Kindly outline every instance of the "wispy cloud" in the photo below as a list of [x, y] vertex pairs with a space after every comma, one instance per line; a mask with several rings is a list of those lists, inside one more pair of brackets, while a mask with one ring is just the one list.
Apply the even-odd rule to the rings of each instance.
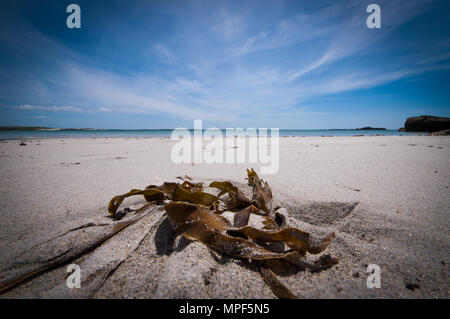
[[175, 62], [176, 62], [177, 58], [175, 54], [165, 46], [161, 44], [157, 43], [154, 47], [160, 57], [165, 63], [172, 64]]
[[332, 51], [328, 51], [318, 60], [301, 69], [297, 71], [289, 77], [288, 82], [290, 82], [308, 73], [309, 72], [314, 70], [318, 68], [324, 64], [332, 60], [333, 56], [333, 52]]
[[[382, 11], [382, 29], [370, 31], [365, 25], [367, 14], [361, 1], [345, 1], [328, 6], [315, 6], [306, 1], [293, 4], [289, 2], [266, 3], [254, 2], [238, 5], [222, 1], [219, 6], [183, 4], [181, 9], [161, 4], [164, 20], [154, 22], [150, 20], [133, 21], [136, 14], [132, 9], [124, 12], [123, 20], [116, 21], [115, 30], [123, 30], [119, 38], [103, 26], [89, 29], [90, 35], [82, 45], [46, 33], [22, 17], [14, 24], [1, 22], [0, 43], [5, 49], [7, 63], [0, 67], [0, 105], [17, 105], [15, 111], [103, 114], [119, 113], [152, 116], [164, 115], [171, 119], [204, 119], [221, 126], [231, 123], [265, 121], [269, 118], [290, 118], [298, 116], [324, 116], [330, 113], [317, 108], [317, 101], [330, 95], [370, 88], [438, 70], [448, 70], [450, 43], [449, 38], [440, 36], [438, 44], [418, 45], [412, 33], [407, 40], [395, 35], [399, 29], [430, 10], [433, 1], [389, 1], [379, 0]], [[72, 32], [66, 38], [72, 39]], [[420, 41], [428, 41], [421, 36]]]
[[13, 108], [17, 110], [36, 111], [60, 112], [80, 112], [84, 111], [80, 108], [71, 106], [41, 106], [33, 105], [25, 104], [27, 105], [22, 105], [14, 107]]

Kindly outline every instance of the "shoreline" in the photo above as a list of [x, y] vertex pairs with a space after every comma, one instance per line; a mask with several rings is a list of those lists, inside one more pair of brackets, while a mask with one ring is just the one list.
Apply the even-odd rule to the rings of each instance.
[[[50, 140], [72, 140], [76, 139], [85, 140], [112, 139], [124, 140], [137, 139], [168, 139], [172, 140], [170, 136], [164, 136], [160, 137], [154, 136], [140, 136], [118, 137], [110, 137], [106, 136], [92, 137], [68, 136], [53, 137], [45, 136], [40, 137], [36, 137], [20, 138], [16, 137], [10, 138], [0, 137], [0, 141], [27, 141]], [[279, 136], [279, 138], [336, 138], [359, 137], [413, 137], [411, 136], [422, 137], [426, 136], [429, 137], [433, 136], [436, 137], [446, 137], [444, 136], [433, 135], [428, 133], [420, 133], [412, 132], [409, 134], [387, 135], [388, 134], [373, 134], [367, 135], [363, 134], [353, 135], [341, 135], [319, 136], [299, 136], [287, 135]], [[223, 138], [231, 138], [225, 136]], [[259, 138], [262, 136], [257, 136], [255, 137]]]
[[[8, 131], [0, 131], [0, 139], [7, 140], [45, 139], [52, 138], [56, 139], [77, 138], [163, 138], [170, 137], [174, 134], [179, 135], [181, 131], [171, 130], [108, 130], [100, 131], [84, 130], [80, 131], [75, 130], [71, 131], [55, 130], [49, 131], [35, 130], [27, 131], [12, 130]], [[202, 135], [208, 134], [216, 136], [221, 136], [225, 137], [238, 135], [255, 136], [259, 135], [264, 136], [278, 135], [280, 137], [320, 137], [324, 136], [328, 137], [349, 136], [409, 136], [426, 135], [429, 133], [417, 132], [406, 132], [395, 130], [365, 130], [355, 129], [351, 130], [341, 129], [309, 130], [296, 130], [282, 129], [271, 131], [274, 129], [256, 129], [249, 128], [245, 130], [235, 129], [230, 131], [222, 129], [218, 130], [214, 129], [201, 130]], [[193, 135], [194, 129], [187, 129], [182, 131]]]

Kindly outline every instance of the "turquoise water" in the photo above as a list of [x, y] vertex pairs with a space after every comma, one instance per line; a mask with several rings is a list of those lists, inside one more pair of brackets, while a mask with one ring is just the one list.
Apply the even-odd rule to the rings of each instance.
[[[79, 130], [59, 130], [55, 131], [45, 130], [26, 130], [4, 131], [0, 131], [0, 139], [17, 139], [62, 138], [115, 138], [131, 138], [135, 137], [144, 138], [154, 137], [158, 138], [165, 137], [170, 137], [172, 133], [173, 129], [155, 130], [112, 130], [97, 130], [93, 131]], [[403, 132], [399, 132], [396, 130], [383, 130], [385, 131], [373, 130], [366, 131], [358, 130], [335, 130], [332, 129], [328, 130], [279, 130], [279, 136], [342, 136], [365, 135], [376, 135], [376, 134], [388, 136], [403, 135], [417, 135], [420, 133]], [[224, 135], [225, 137], [225, 130], [221, 130]], [[268, 135], [270, 135], [270, 130], [268, 130]], [[190, 130], [192, 135], [193, 130]]]

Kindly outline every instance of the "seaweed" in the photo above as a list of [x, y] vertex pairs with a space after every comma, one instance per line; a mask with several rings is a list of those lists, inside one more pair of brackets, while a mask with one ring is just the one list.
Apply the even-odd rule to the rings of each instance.
[[[282, 260], [303, 269], [308, 269], [313, 272], [324, 270], [338, 263], [337, 259], [325, 254], [313, 262], [303, 258], [307, 253], [318, 254], [324, 251], [335, 237], [334, 232], [318, 240], [309, 233], [287, 225], [286, 209], [278, 207], [274, 208], [272, 191], [268, 183], [258, 177], [256, 171], [247, 169], [248, 182], [253, 188], [252, 200], [248, 198], [245, 194], [229, 181], [214, 181], [208, 185], [221, 191], [217, 196], [203, 191], [203, 183], [194, 183], [190, 177], [180, 178], [184, 183], [165, 183], [160, 186], [151, 185], [143, 190], [134, 189], [127, 193], [113, 197], [108, 206], [109, 213], [116, 218], [120, 218], [118, 208], [125, 198], [136, 195], [143, 195], [147, 201], [163, 206], [169, 221], [176, 235], [201, 242], [208, 247], [224, 254], [243, 259], [252, 260], [258, 264], [261, 275], [276, 296], [280, 298], [297, 298], [283, 283], [281, 283], [270, 268], [270, 260]], [[248, 224], [252, 214], [262, 215], [264, 227], [260, 229]], [[233, 226], [227, 219], [220, 215], [220, 206], [234, 213]], [[274, 251], [270, 249], [269, 243], [278, 243], [282, 245], [282, 251]]]

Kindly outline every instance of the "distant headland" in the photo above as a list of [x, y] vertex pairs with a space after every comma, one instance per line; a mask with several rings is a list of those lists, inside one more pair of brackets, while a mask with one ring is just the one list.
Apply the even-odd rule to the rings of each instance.
[[97, 131], [97, 129], [89, 128], [53, 128], [49, 127], [31, 126], [0, 126], [0, 130], [28, 130], [26, 131], [33, 130], [43, 130], [56, 131], [60, 130], [65, 131]]

